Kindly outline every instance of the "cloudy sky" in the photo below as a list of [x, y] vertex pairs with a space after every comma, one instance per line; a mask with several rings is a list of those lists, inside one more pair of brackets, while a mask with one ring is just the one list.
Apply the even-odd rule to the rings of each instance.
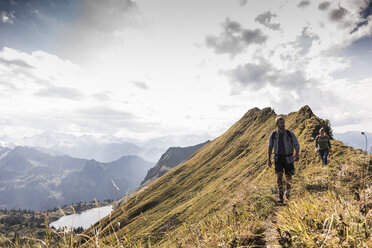
[[172, 0], [0, 0], [0, 137], [5, 135], [14, 139], [49, 131], [73, 134], [109, 135], [143, 139], [165, 135], [206, 134], [217, 136], [221, 134], [253, 107], [273, 107], [277, 114], [295, 111], [308, 104], [319, 117], [330, 120], [336, 132], [353, 131], [372, 131], [372, 36], [372, 4], [370, 0], [341, 0], [337, 1], [297, 0], [190, 0], [186, 1]]

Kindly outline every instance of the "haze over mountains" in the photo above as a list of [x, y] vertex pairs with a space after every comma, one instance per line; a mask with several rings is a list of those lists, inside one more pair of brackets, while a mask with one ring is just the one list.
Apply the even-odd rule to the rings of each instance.
[[34, 147], [46, 153], [53, 155], [61, 155], [65, 154], [73, 157], [87, 159], [94, 159], [101, 162], [110, 162], [118, 159], [123, 156], [130, 155], [138, 156], [148, 161], [156, 163], [164, 152], [170, 147], [179, 147], [192, 146], [204, 142], [209, 139], [215, 138], [207, 134], [197, 135], [170, 135], [151, 139], [143, 141], [127, 138], [119, 138], [112, 136], [106, 136], [96, 137], [91, 135], [77, 136], [55, 132], [45, 132], [40, 134], [18, 140], [13, 140], [9, 137], [5, 136], [0, 137], [0, 142], [3, 146], [14, 147], [18, 144], [22, 146], [27, 146]]
[[[95, 200], [117, 199], [134, 190], [139, 186], [141, 181], [150, 183], [190, 157], [196, 151], [208, 142], [206, 142], [195, 146], [184, 147], [171, 147], [161, 157], [156, 166], [152, 167], [154, 163], [148, 162], [137, 156], [127, 155], [109, 163], [103, 163], [92, 159], [90, 160], [71, 157], [60, 152], [46, 148], [35, 148], [18, 146], [12, 149], [0, 146], [0, 208], [17, 209], [45, 210], [72, 203], [81, 202], [87, 202]], [[132, 153], [137, 149], [125, 149], [136, 146], [132, 144], [106, 144], [106, 148], [112, 148], [111, 155], [115, 152]]]
[[60, 156], [54, 156], [42, 152], [34, 148], [18, 146], [12, 149], [6, 148], [0, 148], [0, 208], [17, 209], [44, 210], [77, 202], [88, 202], [94, 200], [116, 199], [137, 188], [147, 172], [154, 164], [146, 161], [139, 157], [135, 156], [124, 156], [117, 160], [109, 163], [104, 163], [93, 160], [80, 159], [71, 157], [66, 155]]

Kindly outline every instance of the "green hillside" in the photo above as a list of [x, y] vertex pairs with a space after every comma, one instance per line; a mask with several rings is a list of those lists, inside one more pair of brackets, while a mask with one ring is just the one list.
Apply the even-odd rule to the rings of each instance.
[[202, 148], [188, 160], [160, 178], [121, 205], [110, 215], [84, 234], [93, 238], [78, 241], [90, 245], [98, 242], [113, 246], [121, 244], [125, 247], [173, 247], [237, 247], [241, 246], [266, 247], [272, 245], [278, 245], [300, 247], [354, 247], [371, 246], [371, 170], [366, 178], [366, 166], [369, 160], [363, 152], [344, 145], [338, 141], [332, 140], [333, 149], [328, 167], [323, 167], [314, 151], [314, 138], [325, 121], [315, 116], [309, 107], [305, 106], [298, 111], [286, 115], [286, 128], [292, 130], [297, 136], [301, 146], [300, 153], [300, 161], [295, 164], [296, 170], [293, 186], [293, 196], [288, 205], [276, 206], [276, 177], [273, 168], [267, 167], [267, 146], [269, 135], [275, 130], [274, 121], [277, 115], [271, 108], [260, 109], [256, 108], [251, 109], [225, 133]]

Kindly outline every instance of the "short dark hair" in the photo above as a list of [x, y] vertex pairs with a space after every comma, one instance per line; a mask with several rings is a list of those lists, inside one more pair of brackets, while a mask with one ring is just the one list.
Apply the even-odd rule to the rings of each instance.
[[275, 124], [276, 126], [278, 122], [282, 120], [285, 121], [284, 117], [282, 116], [278, 116], [275, 120]]

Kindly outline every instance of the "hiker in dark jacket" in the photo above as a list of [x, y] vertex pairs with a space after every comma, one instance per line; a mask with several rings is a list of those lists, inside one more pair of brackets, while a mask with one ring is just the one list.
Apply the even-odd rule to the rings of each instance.
[[[285, 173], [286, 179], [286, 196], [287, 200], [289, 199], [291, 190], [291, 180], [294, 173], [294, 162], [299, 160], [299, 149], [300, 147], [296, 135], [292, 131], [285, 129], [285, 122], [284, 118], [280, 116], [276, 118], [275, 123], [277, 130], [270, 135], [268, 147], [268, 166], [271, 167], [272, 166], [271, 159], [272, 151], [274, 147], [274, 153], [275, 171], [277, 175], [277, 181], [279, 192], [279, 202], [282, 203], [284, 202], [284, 191], [285, 193], [283, 178], [283, 173]], [[295, 154], [293, 157], [293, 150], [295, 150]]]
[[328, 155], [331, 149], [331, 145], [329, 137], [328, 137], [324, 128], [321, 128], [318, 135], [315, 140], [315, 146], [316, 152], [318, 152], [322, 160], [322, 166], [327, 165], [328, 161], [327, 160]]

